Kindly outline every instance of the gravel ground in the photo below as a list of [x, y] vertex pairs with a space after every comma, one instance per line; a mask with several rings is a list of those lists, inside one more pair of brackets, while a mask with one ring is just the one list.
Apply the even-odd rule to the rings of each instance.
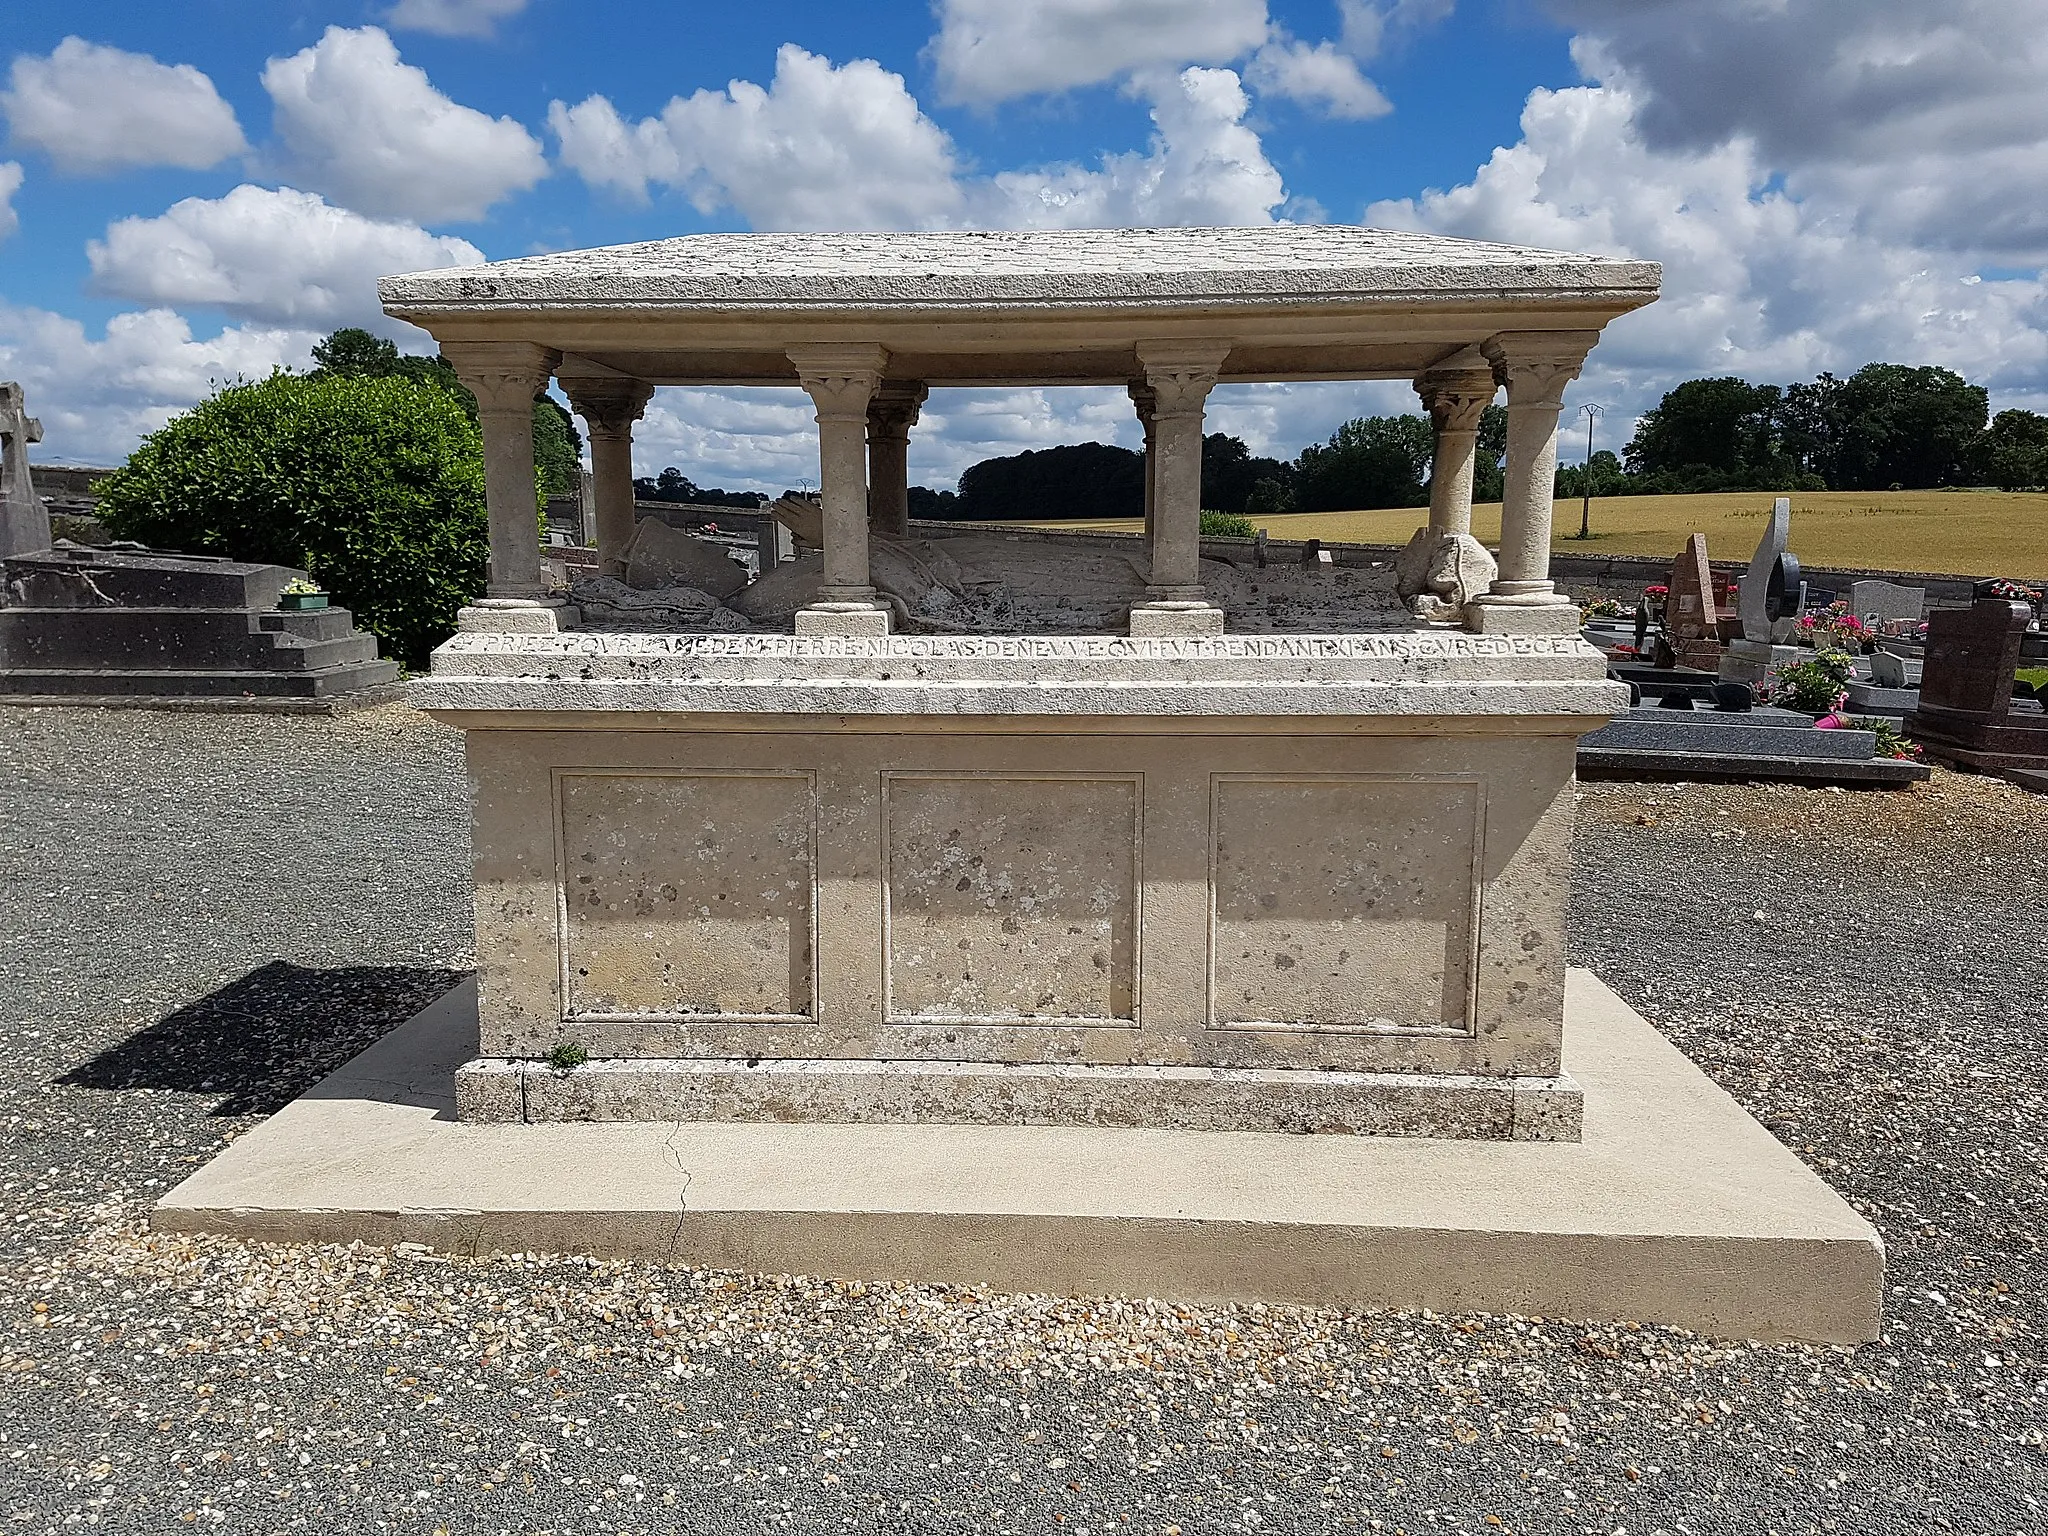
[[149, 1235], [147, 1204], [233, 1137], [442, 990], [466, 966], [469, 931], [461, 758], [454, 734], [394, 707], [336, 720], [0, 709], [0, 1024], [0, 1516], [12, 1529], [479, 1532], [1334, 1532], [2036, 1532], [2046, 1521], [2041, 1023], [2048, 910], [2048, 800], [1950, 774], [1908, 794], [1613, 784], [1582, 798], [1576, 950], [1881, 1227], [1891, 1254], [1885, 1339], [1858, 1352], [1722, 1343], [1667, 1329], [1518, 1319], [1054, 1300], [939, 1288], [861, 1286], [548, 1259], [451, 1262], [420, 1250], [283, 1248]]

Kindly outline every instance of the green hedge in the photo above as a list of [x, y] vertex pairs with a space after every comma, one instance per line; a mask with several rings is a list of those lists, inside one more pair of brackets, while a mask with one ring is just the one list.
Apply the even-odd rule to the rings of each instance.
[[102, 483], [100, 512], [110, 532], [157, 547], [306, 569], [379, 638], [386, 653], [417, 666], [453, 629], [457, 610], [484, 590], [489, 547], [481, 443], [477, 426], [456, 395], [436, 384], [403, 378], [279, 373], [259, 382], [229, 385], [145, 439], [124, 467]]

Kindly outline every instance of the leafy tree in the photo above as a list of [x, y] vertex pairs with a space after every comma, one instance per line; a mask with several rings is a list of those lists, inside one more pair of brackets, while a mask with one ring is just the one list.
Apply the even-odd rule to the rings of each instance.
[[1493, 403], [1484, 407], [1478, 429], [1475, 452], [1473, 501], [1481, 503], [1498, 502], [1504, 499], [1504, 460], [1507, 432], [1507, 412], [1504, 405]]
[[1578, 498], [1587, 494], [1589, 480], [1591, 496], [1610, 497], [1636, 493], [1634, 484], [1617, 455], [1610, 450], [1601, 449], [1594, 453], [1584, 465], [1560, 465], [1556, 472], [1555, 495], [1560, 498]]
[[1999, 412], [1973, 449], [1972, 470], [1975, 478], [2004, 490], [2048, 487], [2048, 416], [2016, 409]]
[[1206, 435], [1203, 444], [1201, 504], [1203, 508], [1234, 514], [1246, 512], [1255, 489], [1263, 480], [1285, 481], [1291, 478], [1292, 467], [1276, 459], [1251, 455], [1246, 444], [1237, 437], [1220, 433]]
[[1988, 392], [1945, 368], [1873, 363], [1860, 369], [1840, 386], [1838, 407], [1841, 437], [1832, 488], [1858, 490], [1893, 488], [1918, 489], [1963, 483], [1974, 446], [1988, 423]]
[[488, 549], [481, 439], [456, 393], [400, 376], [278, 373], [260, 382], [229, 385], [143, 440], [125, 465], [101, 483], [100, 515], [111, 532], [156, 546], [308, 570], [381, 639], [386, 652], [416, 665], [453, 629], [457, 609], [484, 590]]
[[1734, 377], [1688, 380], [1665, 394], [1657, 407], [1644, 415], [1624, 452], [1628, 472], [1645, 480], [1652, 491], [1667, 492], [1793, 488], [1799, 467], [1780, 445], [1779, 422], [1783, 393], [1776, 385], [1756, 386]]
[[1779, 411], [1779, 432], [1781, 448], [1799, 468], [1803, 478], [1831, 488], [1839, 484], [1843, 435], [1842, 393], [1843, 382], [1824, 370], [1810, 383], [1793, 383], [1786, 387]]
[[914, 520], [949, 520], [957, 517], [958, 496], [953, 491], [936, 491], [924, 486], [910, 486], [908, 490], [908, 514]]
[[1425, 505], [1428, 499], [1425, 483], [1433, 447], [1432, 424], [1418, 415], [1358, 418], [1341, 425], [1326, 443], [1305, 448], [1295, 466], [1295, 504], [1299, 511], [1351, 510]]
[[[477, 418], [474, 399], [444, 358], [401, 354], [395, 344], [359, 327], [346, 327], [334, 331], [313, 348], [314, 376], [370, 377], [401, 377], [447, 390], [458, 396], [473, 421]], [[569, 411], [543, 391], [536, 395], [533, 422], [536, 469], [542, 498], [575, 494], [580, 483], [582, 442]]]
[[962, 473], [954, 515], [964, 520], [989, 521], [1053, 518], [1100, 519], [1142, 517], [1144, 502], [1144, 455], [1121, 447], [1092, 442], [1024, 452], [980, 462]]
[[359, 327], [344, 327], [333, 332], [311, 350], [316, 373], [361, 377], [385, 377], [399, 372], [400, 353], [395, 343]]

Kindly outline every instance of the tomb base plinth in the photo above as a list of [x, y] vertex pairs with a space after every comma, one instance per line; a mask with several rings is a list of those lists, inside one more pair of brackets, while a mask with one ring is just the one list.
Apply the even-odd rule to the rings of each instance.
[[1577, 1137], [1577, 1093], [1560, 1069], [1572, 771], [1577, 742], [1626, 700], [1581, 638], [1404, 632], [1195, 638], [727, 635], [459, 635], [440, 650], [415, 702], [464, 731], [473, 794], [482, 1059], [465, 1077], [464, 1116], [476, 1118], [895, 1121], [1254, 1128], [1511, 1140]]

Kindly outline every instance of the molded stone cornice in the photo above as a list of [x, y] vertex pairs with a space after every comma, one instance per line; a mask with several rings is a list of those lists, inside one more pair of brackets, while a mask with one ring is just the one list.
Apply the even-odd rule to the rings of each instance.
[[440, 350], [466, 388], [476, 397], [480, 411], [530, 411], [533, 401], [563, 358], [559, 351], [528, 342], [446, 342]]

